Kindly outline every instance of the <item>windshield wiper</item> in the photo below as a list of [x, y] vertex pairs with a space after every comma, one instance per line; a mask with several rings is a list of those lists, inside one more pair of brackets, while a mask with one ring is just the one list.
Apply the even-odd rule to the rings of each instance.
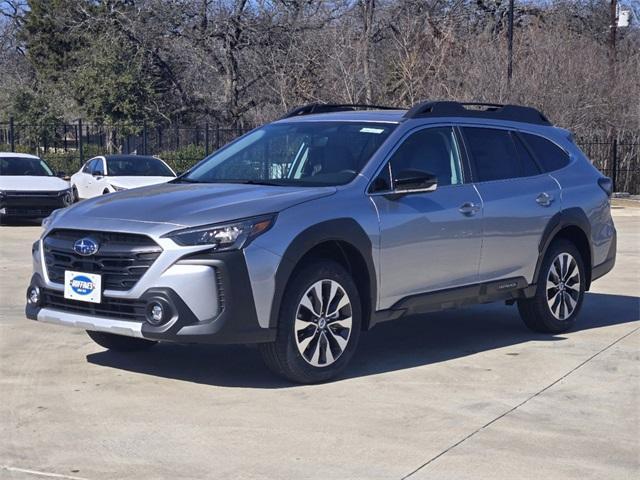
[[282, 183], [280, 183], [276, 181], [262, 180], [232, 180], [228, 182], [231, 183], [236, 183], [254, 185], [278, 186], [282, 186]]

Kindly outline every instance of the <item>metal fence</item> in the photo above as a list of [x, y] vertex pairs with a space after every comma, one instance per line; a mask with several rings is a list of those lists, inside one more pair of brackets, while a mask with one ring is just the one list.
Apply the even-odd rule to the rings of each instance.
[[109, 125], [87, 124], [80, 120], [74, 124], [17, 124], [11, 118], [8, 122], [0, 123], [0, 150], [4, 150], [36, 154], [47, 160], [55, 169], [73, 173], [88, 159], [99, 154], [126, 154], [157, 155], [174, 167], [178, 172], [183, 170], [250, 129], [226, 127], [217, 124], [185, 127], [181, 126], [149, 126], [145, 124]]
[[625, 192], [636, 195], [640, 193], [640, 140], [640, 135], [636, 135], [635, 139], [628, 135], [624, 135], [620, 138], [602, 138], [594, 137], [577, 139], [577, 143], [586, 155], [601, 172], [611, 178], [616, 192]]
[[[248, 128], [232, 128], [214, 124], [205, 124], [197, 126], [150, 126], [146, 124], [109, 125], [87, 124], [80, 120], [73, 124], [51, 124], [39, 125], [17, 124], [11, 118], [8, 122], [0, 123], [0, 150], [6, 150], [37, 154], [51, 163], [54, 168], [68, 173], [76, 171], [86, 159], [96, 155], [110, 153], [131, 153], [157, 155], [166, 161], [177, 171], [183, 171], [207, 155], [250, 129]], [[598, 169], [613, 179], [615, 191], [640, 195], [640, 131], [634, 134], [620, 133], [617, 138], [583, 137], [577, 139], [577, 143]]]

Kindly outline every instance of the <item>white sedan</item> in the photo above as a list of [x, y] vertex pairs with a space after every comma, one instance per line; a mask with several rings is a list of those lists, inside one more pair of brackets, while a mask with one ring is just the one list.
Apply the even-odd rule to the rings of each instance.
[[117, 191], [167, 182], [176, 177], [175, 172], [163, 161], [157, 157], [138, 155], [105, 155], [92, 158], [86, 162], [80, 170], [70, 177], [70, 181], [76, 199], [86, 199]]

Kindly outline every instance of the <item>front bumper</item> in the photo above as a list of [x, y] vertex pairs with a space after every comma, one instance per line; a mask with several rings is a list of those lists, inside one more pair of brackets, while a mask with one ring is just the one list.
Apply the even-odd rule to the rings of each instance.
[[[60, 285], [56, 287], [42, 278], [47, 272], [37, 269], [31, 280], [30, 287], [39, 287], [41, 294], [38, 305], [27, 303], [25, 311], [27, 318], [38, 321], [153, 340], [186, 343], [203, 343], [228, 344], [269, 342], [275, 340], [275, 329], [261, 327], [258, 320], [246, 261], [242, 251], [233, 251], [214, 254], [198, 253], [182, 257], [164, 272], [154, 283], [143, 277], [143, 283], [149, 286], [142, 294], [133, 298], [124, 296], [120, 293], [114, 295], [104, 292], [102, 304], [92, 304], [65, 299]], [[146, 307], [153, 302], [160, 302], [167, 307], [168, 314], [160, 325], [154, 325], [146, 320]], [[202, 313], [205, 304], [210, 311], [208, 315]]]

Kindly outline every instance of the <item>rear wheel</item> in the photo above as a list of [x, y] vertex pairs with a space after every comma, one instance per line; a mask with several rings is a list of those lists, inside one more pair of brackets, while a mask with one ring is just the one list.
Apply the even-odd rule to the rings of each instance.
[[576, 247], [570, 242], [566, 240], [557, 240], [549, 247], [542, 264], [537, 284], [536, 295], [530, 299], [523, 299], [518, 301], [518, 306], [521, 317], [527, 326], [534, 331], [548, 333], [561, 333], [572, 328], [582, 305], [586, 283], [586, 277], [582, 258]]
[[329, 260], [312, 263], [304, 267], [293, 276], [284, 294], [276, 342], [259, 345], [263, 358], [268, 367], [277, 374], [298, 383], [316, 383], [326, 381], [338, 374], [347, 364], [355, 351], [358, 342], [361, 326], [361, 310], [359, 294], [351, 276], [342, 266], [335, 262]]
[[144, 350], [153, 346], [158, 342], [140, 338], [130, 337], [103, 332], [91, 331], [87, 331], [88, 336], [97, 344], [107, 349], [122, 352], [130, 352]]

